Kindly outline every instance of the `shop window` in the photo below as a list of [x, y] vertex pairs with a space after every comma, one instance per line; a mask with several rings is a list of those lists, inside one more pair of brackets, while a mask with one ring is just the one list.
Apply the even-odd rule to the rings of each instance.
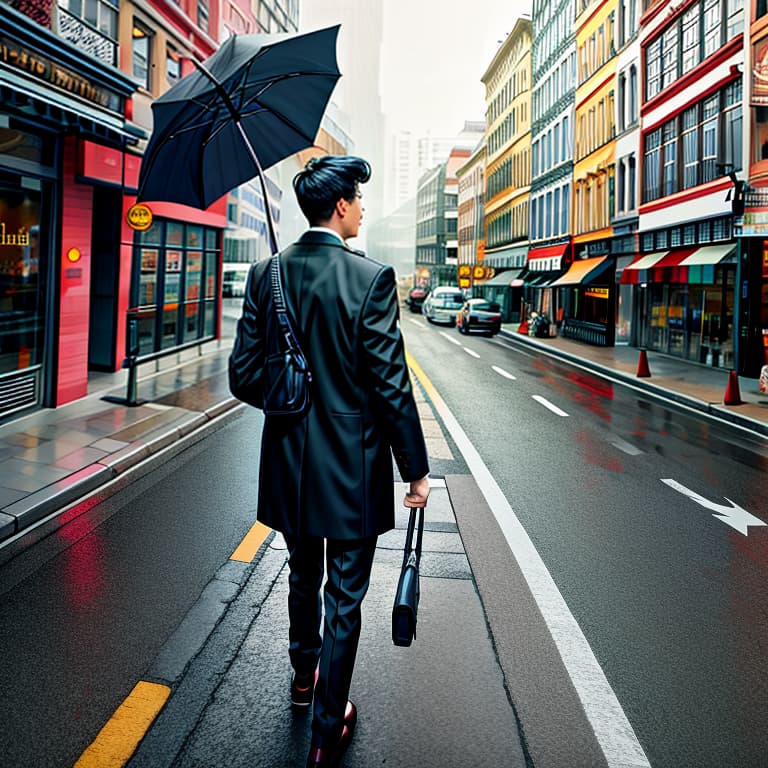
[[668, 247], [668, 234], [667, 230], [660, 230], [655, 233], [655, 250], [666, 250]]
[[673, 227], [670, 231], [670, 247], [677, 247], [681, 245], [681, 227]]
[[711, 241], [711, 221], [703, 221], [698, 223], [698, 243], [707, 243]]
[[181, 59], [178, 53], [169, 47], [166, 52], [166, 79], [169, 86], [173, 86], [181, 78]]
[[218, 294], [217, 280], [218, 272], [217, 230], [175, 222], [155, 220], [151, 229], [144, 233], [137, 233], [134, 251], [134, 281], [132, 291], [132, 300], [139, 313], [140, 354], [147, 354], [214, 336]]
[[0, 375], [37, 366], [42, 363], [44, 317], [43, 282], [41, 259], [44, 253], [41, 243], [45, 237], [41, 227], [41, 208], [42, 200], [40, 183], [0, 172], [0, 340]]
[[684, 225], [683, 232], [683, 245], [691, 245], [695, 244], [695, 236], [696, 228], [694, 224]]

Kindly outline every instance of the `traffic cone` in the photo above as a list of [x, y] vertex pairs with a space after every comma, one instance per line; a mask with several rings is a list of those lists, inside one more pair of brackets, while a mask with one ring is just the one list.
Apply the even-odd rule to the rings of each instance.
[[735, 370], [731, 370], [729, 376], [724, 396], [723, 403], [726, 405], [738, 405], [743, 403], [740, 395], [740, 391], [738, 377]]
[[651, 372], [649, 366], [647, 357], [647, 353], [645, 349], [640, 349], [639, 356], [637, 372], [636, 377], [651, 377]]

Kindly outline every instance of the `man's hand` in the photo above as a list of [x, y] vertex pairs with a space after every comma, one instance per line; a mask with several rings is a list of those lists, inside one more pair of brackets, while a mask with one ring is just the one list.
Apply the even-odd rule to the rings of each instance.
[[404, 506], [411, 508], [426, 507], [430, 489], [428, 477], [426, 476], [418, 480], [410, 482], [410, 488], [404, 499]]

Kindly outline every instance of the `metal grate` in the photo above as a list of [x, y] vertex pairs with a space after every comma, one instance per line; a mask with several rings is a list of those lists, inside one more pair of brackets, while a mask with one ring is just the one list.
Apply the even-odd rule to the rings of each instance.
[[38, 400], [38, 384], [39, 378], [38, 371], [37, 370], [0, 378], [0, 418], [13, 412], [36, 404]]

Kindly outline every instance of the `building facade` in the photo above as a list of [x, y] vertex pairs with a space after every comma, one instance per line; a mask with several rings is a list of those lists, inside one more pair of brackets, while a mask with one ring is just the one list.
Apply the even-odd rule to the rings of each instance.
[[529, 236], [529, 200], [531, 169], [531, 58], [532, 24], [530, 18], [520, 17], [501, 45], [481, 79], [486, 89], [486, 129], [485, 134], [486, 152], [486, 188], [484, 212], [485, 224], [485, 264], [496, 269], [522, 268], [527, 257]]
[[530, 228], [530, 248], [523, 278], [525, 283], [523, 321], [529, 311], [536, 311], [556, 319], [558, 312], [558, 294], [548, 285], [559, 276], [571, 257], [573, 167], [574, 103], [576, 80], [576, 57], [573, 0], [560, 0], [554, 3], [536, 0], [533, 4], [532, 86]]
[[641, 255], [623, 271], [622, 282], [633, 286], [635, 311], [633, 326], [633, 342], [658, 351], [716, 367], [734, 367], [736, 358], [737, 242], [734, 237], [732, 207], [733, 179], [743, 171], [743, 115], [744, 11], [741, 0], [695, 0], [683, 3], [646, 0], [640, 23], [640, 43], [646, 76], [641, 88], [642, 194], [639, 209]]

